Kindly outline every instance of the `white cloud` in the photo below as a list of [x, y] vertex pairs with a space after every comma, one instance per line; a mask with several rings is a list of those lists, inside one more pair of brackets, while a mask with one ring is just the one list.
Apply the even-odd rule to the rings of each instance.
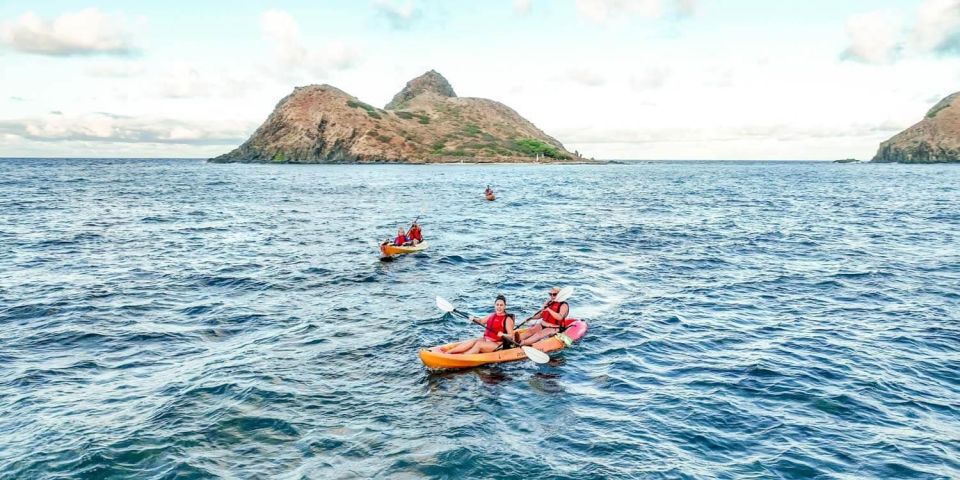
[[513, 8], [515, 14], [521, 15], [525, 15], [530, 12], [532, 0], [515, 0]]
[[576, 0], [575, 4], [577, 12], [582, 16], [597, 23], [602, 23], [613, 17], [623, 14], [638, 14], [648, 17], [654, 17], [659, 16], [661, 12], [659, 0]]
[[279, 10], [268, 10], [261, 15], [261, 27], [263, 35], [273, 44], [276, 61], [279, 69], [274, 72], [284, 77], [295, 77], [304, 72], [310, 75], [322, 78], [327, 76], [330, 70], [342, 70], [354, 66], [359, 60], [361, 55], [358, 49], [340, 42], [331, 42], [319, 48], [311, 49], [306, 47], [301, 37], [299, 26], [294, 17], [287, 12]]
[[924, 51], [960, 53], [960, 0], [928, 0], [919, 8], [917, 22], [914, 34], [914, 40], [918, 49]]
[[681, 18], [693, 16], [695, 14], [697, 7], [699, 3], [699, 0], [676, 0], [675, 4], [676, 16]]
[[574, 68], [566, 71], [562, 78], [566, 80], [574, 82], [584, 86], [593, 87], [601, 86], [606, 83], [606, 79], [595, 71], [585, 68]]
[[660, 67], [651, 67], [639, 73], [630, 76], [629, 83], [632, 89], [636, 91], [640, 91], [651, 90], [663, 87], [670, 73], [666, 68]]
[[196, 145], [236, 145], [243, 141], [251, 130], [251, 126], [234, 122], [217, 122], [215, 127], [208, 123], [196, 124], [179, 120], [143, 117], [129, 117], [103, 113], [92, 113], [80, 115], [49, 114], [43, 117], [0, 121], [0, 133], [40, 142], [60, 142], [79, 141], [113, 143], [150, 143]]
[[145, 65], [141, 63], [132, 63], [122, 62], [124, 63], [102, 64], [93, 66], [87, 69], [86, 73], [93, 77], [110, 78], [124, 78], [137, 77], [143, 75], [146, 71]]
[[627, 16], [637, 15], [649, 18], [657, 18], [669, 14], [678, 19], [693, 16], [700, 0], [575, 0], [576, 11], [583, 17], [596, 23], [604, 23], [610, 20]]
[[889, 63], [895, 59], [902, 47], [900, 39], [902, 28], [898, 19], [893, 12], [878, 11], [851, 16], [846, 23], [846, 28], [849, 39], [849, 47], [841, 54], [842, 58], [874, 64]]
[[422, 13], [414, 4], [412, 0], [408, 0], [402, 3], [396, 3], [390, 0], [375, 0], [374, 6], [379, 16], [385, 18], [391, 27], [395, 29], [408, 29], [421, 17]]
[[52, 20], [43, 19], [33, 12], [28, 12], [11, 22], [4, 22], [0, 27], [0, 42], [20, 52], [33, 54], [57, 56], [91, 55], [95, 54], [114, 55], [129, 55], [137, 52], [132, 41], [132, 36], [124, 18], [105, 14], [94, 8], [89, 8], [76, 12], [66, 13]]

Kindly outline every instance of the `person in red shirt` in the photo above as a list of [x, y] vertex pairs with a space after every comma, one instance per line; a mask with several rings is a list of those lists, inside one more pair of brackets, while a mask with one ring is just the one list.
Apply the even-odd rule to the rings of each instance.
[[569, 313], [569, 305], [565, 302], [556, 302], [555, 299], [559, 292], [558, 287], [553, 287], [549, 292], [549, 298], [544, 304], [542, 310], [533, 316], [534, 319], [541, 319], [541, 321], [521, 334], [519, 338], [522, 345], [530, 345], [542, 339], [559, 333], [566, 326], [566, 318]]
[[408, 241], [410, 241], [413, 245], [417, 245], [423, 241], [422, 235], [420, 227], [417, 223], [413, 223], [410, 228], [407, 234]]
[[407, 241], [407, 239], [403, 228], [399, 228], [397, 233], [397, 237], [394, 240], [393, 244], [396, 246], [400, 246], [404, 245]]
[[471, 354], [492, 352], [500, 348], [505, 340], [512, 339], [514, 334], [515, 316], [506, 312], [506, 301], [504, 295], [497, 295], [494, 306], [495, 311], [483, 319], [476, 317], [470, 317], [471, 321], [481, 323], [486, 327], [483, 336], [479, 338], [465, 341], [446, 351], [446, 353], [457, 354]]

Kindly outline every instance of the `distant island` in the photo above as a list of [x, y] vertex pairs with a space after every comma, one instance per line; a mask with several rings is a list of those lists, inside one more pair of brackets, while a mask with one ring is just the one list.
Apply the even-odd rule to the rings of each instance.
[[942, 99], [929, 110], [921, 121], [896, 135], [881, 144], [877, 153], [871, 162], [882, 163], [947, 163], [960, 162], [960, 101], [960, 91]]
[[568, 152], [560, 142], [546, 134], [506, 105], [487, 99], [457, 97], [451, 85], [442, 75], [432, 70], [412, 80], [383, 108], [376, 108], [331, 85], [313, 85], [295, 88], [291, 94], [281, 100], [267, 119], [246, 142], [230, 152], [209, 160], [218, 163], [399, 163], [488, 162], [585, 162], [578, 152]]

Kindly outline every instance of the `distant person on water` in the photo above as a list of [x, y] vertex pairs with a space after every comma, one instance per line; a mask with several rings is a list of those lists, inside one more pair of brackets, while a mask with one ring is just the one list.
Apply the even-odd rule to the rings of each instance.
[[408, 242], [403, 228], [402, 227], [398, 229], [398, 230], [396, 238], [394, 240], [393, 244], [396, 246], [401, 246]]
[[419, 225], [415, 221], [411, 226], [407, 235], [408, 240], [411, 244], [416, 245], [423, 241], [421, 230]]
[[477, 339], [462, 342], [446, 352], [452, 354], [471, 354], [492, 352], [497, 350], [509, 339], [513, 338], [515, 321], [515, 316], [506, 312], [506, 301], [504, 295], [497, 295], [494, 306], [495, 311], [483, 319], [476, 317], [470, 317], [471, 321], [482, 323], [486, 327], [483, 336]]
[[490, 186], [488, 184], [484, 192], [485, 196], [489, 196], [493, 195], [493, 192]]
[[565, 302], [556, 302], [555, 299], [559, 292], [558, 287], [552, 287], [549, 292], [549, 298], [544, 304], [541, 311], [533, 316], [534, 319], [542, 320], [522, 333], [519, 338], [521, 345], [530, 345], [542, 339], [556, 334], [566, 327], [566, 318], [569, 313], [569, 305]]

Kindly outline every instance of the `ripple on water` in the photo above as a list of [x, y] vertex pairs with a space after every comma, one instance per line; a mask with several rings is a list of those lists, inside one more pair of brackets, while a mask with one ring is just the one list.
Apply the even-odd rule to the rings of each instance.
[[[0, 160], [0, 264], [0, 342], [0, 478], [324, 478], [328, 477], [401, 478], [959, 478], [960, 328], [954, 318], [960, 296], [960, 217], [950, 209], [960, 201], [960, 171], [950, 166], [841, 166], [810, 163], [651, 163], [601, 166], [328, 166], [208, 165], [196, 160]], [[511, 311], [524, 318], [536, 311], [550, 286], [573, 285], [572, 314], [591, 323], [587, 337], [543, 366], [520, 362], [457, 372], [426, 372], [415, 357], [418, 348], [481, 334], [475, 326], [436, 310], [433, 297], [441, 295], [466, 312], [486, 313], [495, 293], [506, 293]], [[380, 263], [373, 244], [418, 214], [432, 245], [426, 252]], [[479, 193], [491, 180], [502, 194], [496, 203], [479, 201]]]

